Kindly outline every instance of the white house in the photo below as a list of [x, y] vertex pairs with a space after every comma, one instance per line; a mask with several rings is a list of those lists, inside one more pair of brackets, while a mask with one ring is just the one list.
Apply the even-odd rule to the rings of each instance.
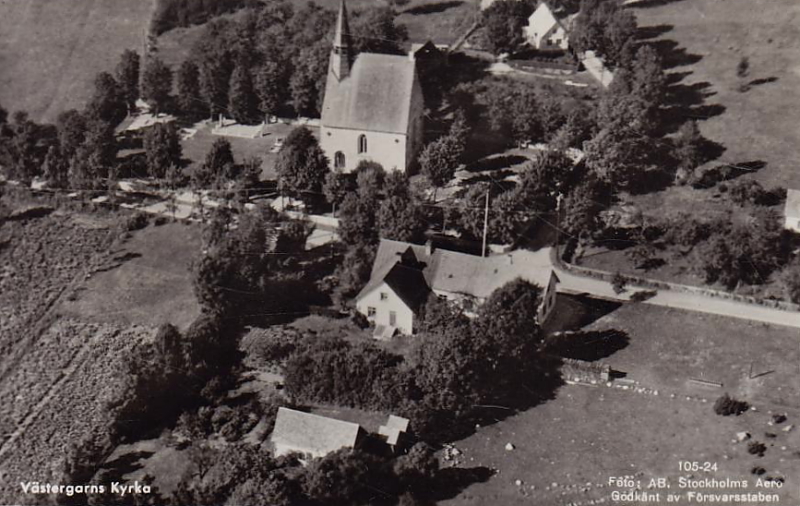
[[[368, 283], [356, 297], [356, 309], [375, 324], [375, 338], [388, 339], [396, 333], [411, 334], [414, 330], [414, 322], [420, 309], [432, 293], [458, 304], [467, 315], [472, 315], [480, 304], [486, 300], [494, 290], [518, 277], [525, 277], [527, 270], [524, 265], [514, 265], [512, 255], [500, 255], [483, 257], [452, 251], [433, 248], [431, 244], [420, 245], [381, 239]], [[558, 279], [552, 272], [539, 311], [539, 322], [543, 323], [551, 314], [555, 301]]]
[[541, 2], [537, 8], [528, 19], [528, 25], [523, 28], [525, 38], [528, 44], [534, 48], [541, 51], [567, 50], [569, 46], [569, 39], [567, 27], [562, 22], [557, 19], [549, 5], [545, 2]]
[[297, 453], [314, 458], [323, 457], [330, 453], [343, 448], [356, 448], [360, 443], [364, 433], [358, 424], [330, 418], [286, 408], [279, 407], [273, 431], [270, 440], [275, 458], [292, 453]]
[[785, 222], [785, 228], [796, 232], [800, 232], [800, 190], [788, 189], [786, 199], [784, 212]]
[[424, 100], [413, 53], [404, 56], [368, 53], [362, 53], [353, 58], [345, 4], [342, 0], [340, 7], [330, 60], [321, 118], [320, 144], [334, 168], [347, 172], [353, 171], [361, 160], [368, 160], [378, 162], [387, 170], [408, 170], [414, 167], [422, 142]]

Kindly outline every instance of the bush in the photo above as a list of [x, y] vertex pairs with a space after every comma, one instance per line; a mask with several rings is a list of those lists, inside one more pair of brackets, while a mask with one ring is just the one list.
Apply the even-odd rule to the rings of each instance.
[[143, 213], [137, 213], [133, 215], [128, 217], [123, 224], [124, 231], [130, 232], [138, 230], [145, 228], [148, 224], [148, 216]]
[[747, 449], [749, 454], [756, 455], [760, 457], [763, 457], [767, 449], [764, 444], [756, 441], [751, 441], [748, 445]]
[[618, 270], [614, 275], [611, 281], [611, 284], [615, 294], [619, 295], [625, 291], [626, 279]]
[[731, 397], [727, 393], [717, 399], [714, 405], [714, 409], [715, 413], [722, 416], [739, 415], [743, 413], [749, 409], [749, 404], [746, 402], [737, 400]]
[[652, 298], [656, 296], [657, 292], [656, 290], [644, 290], [636, 292], [629, 297], [632, 302], [643, 302]]

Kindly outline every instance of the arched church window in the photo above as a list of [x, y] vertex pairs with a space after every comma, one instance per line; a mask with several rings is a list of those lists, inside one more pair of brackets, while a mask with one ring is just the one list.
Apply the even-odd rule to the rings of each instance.
[[334, 165], [335, 169], [343, 169], [345, 166], [345, 156], [341, 151], [337, 151], [334, 156]]
[[367, 151], [367, 140], [366, 136], [363, 134], [359, 136], [358, 141], [358, 152], [359, 154], [366, 153]]

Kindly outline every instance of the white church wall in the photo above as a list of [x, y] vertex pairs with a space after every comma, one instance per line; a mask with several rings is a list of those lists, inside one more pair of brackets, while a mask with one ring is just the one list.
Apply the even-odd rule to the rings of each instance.
[[[381, 164], [385, 170], [405, 170], [406, 164], [407, 139], [405, 135], [379, 132], [367, 132], [356, 130], [329, 127], [323, 126], [321, 130], [320, 143], [321, 147], [329, 159], [331, 168], [334, 168], [335, 152], [342, 152], [345, 156], [344, 172], [352, 172], [361, 160], [370, 160]], [[366, 136], [367, 142], [367, 149], [365, 153], [358, 153], [359, 138], [362, 134]]]

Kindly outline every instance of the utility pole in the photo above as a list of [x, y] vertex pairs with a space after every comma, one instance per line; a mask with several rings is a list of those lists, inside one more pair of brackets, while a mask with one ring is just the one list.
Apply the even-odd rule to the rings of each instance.
[[486, 257], [487, 240], [488, 226], [489, 202], [489, 192], [487, 189], [485, 204], [484, 222], [483, 233], [482, 257]]

